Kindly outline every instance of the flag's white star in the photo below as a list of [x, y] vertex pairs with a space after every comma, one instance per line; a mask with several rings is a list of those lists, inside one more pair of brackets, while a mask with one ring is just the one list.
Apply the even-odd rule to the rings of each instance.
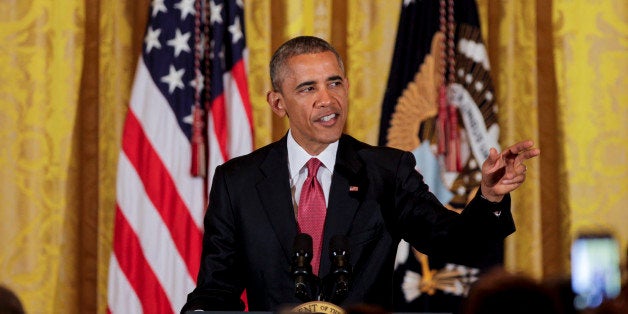
[[161, 29], [159, 29], [153, 30], [152, 27], [149, 27], [144, 41], [146, 45], [146, 53], [150, 53], [153, 47], [154, 48], [159, 49], [161, 48], [161, 44], [159, 40], [160, 32], [161, 34]]
[[226, 69], [225, 51], [225, 45], [221, 45], [221, 48], [218, 57], [221, 62], [221, 65], [223, 69]]
[[404, 0], [403, 2], [403, 6], [406, 7], [413, 3], [415, 3], [415, 0]]
[[184, 34], [181, 34], [180, 30], [178, 28], [176, 31], [175, 37], [172, 39], [167, 41], [168, 45], [173, 47], [175, 51], [174, 56], [178, 57], [182, 50], [183, 51], [190, 52], [190, 48], [188, 42], [189, 39], [191, 34], [189, 32]]
[[184, 123], [192, 125], [194, 121], [194, 111], [195, 107], [193, 104], [192, 107], [190, 115], [184, 117], [183, 120]]
[[229, 26], [228, 29], [229, 31], [232, 35], [232, 43], [237, 43], [242, 37], [243, 39], [243, 35], [240, 23], [239, 16], [236, 16], [235, 19], [234, 24]]
[[182, 77], [185, 73], [185, 69], [183, 68], [179, 70], [175, 70], [177, 69], [172, 65], [170, 65], [169, 71], [169, 75], [161, 77], [161, 82], [166, 83], [169, 85], [169, 93], [172, 94], [176, 88], [180, 88], [183, 89], [184, 85], [182, 81]]
[[210, 51], [210, 59], [212, 59], [217, 58], [221, 63], [222, 68], [225, 68], [226, 64], [225, 59], [225, 46], [223, 45], [222, 44], [219, 48], [218, 54], [216, 56], [214, 46], [213, 44], [216, 42], [213, 40], [211, 41], [212, 45], [212, 49]]
[[195, 78], [191, 81], [190, 82], [190, 86], [192, 86], [198, 95], [199, 94], [200, 94], [204, 87], [204, 78], [200, 70], [196, 68], [195, 73]]
[[194, 1], [196, 0], [182, 0], [173, 6], [181, 11], [181, 19], [183, 20], [188, 16], [186, 15], [190, 14], [194, 15], [196, 12], [194, 8]]
[[242, 0], [236, 0], [236, 3], [239, 8], [243, 8], [243, 4], [244, 5]]
[[222, 12], [223, 4], [215, 4], [215, 1], [211, 1], [210, 6], [210, 11], [211, 15], [210, 16], [210, 22], [211, 24], [218, 23], [223, 23], [222, 16]]
[[154, 0], [152, 4], [152, 17], [154, 17], [160, 12], [166, 13], [167, 11], [167, 9], [164, 3], [164, 0]]

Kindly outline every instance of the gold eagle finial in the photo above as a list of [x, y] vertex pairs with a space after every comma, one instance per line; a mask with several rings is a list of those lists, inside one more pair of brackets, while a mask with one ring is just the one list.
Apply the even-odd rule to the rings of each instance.
[[443, 82], [444, 59], [442, 46], [444, 41], [444, 35], [440, 32], [436, 32], [432, 40], [431, 49], [430, 53], [425, 56], [424, 61], [419, 70], [416, 74], [413, 81], [409, 82], [399, 99], [395, 107], [395, 110], [391, 117], [391, 121], [387, 136], [387, 146], [409, 151], [413, 150], [420, 145], [419, 130], [422, 122], [437, 115], [438, 111], [438, 91]]

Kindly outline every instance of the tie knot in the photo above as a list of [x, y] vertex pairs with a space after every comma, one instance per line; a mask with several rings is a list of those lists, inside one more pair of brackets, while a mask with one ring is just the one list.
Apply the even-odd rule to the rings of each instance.
[[307, 163], [306, 165], [308, 169], [308, 178], [312, 177], [316, 177], [318, 170], [322, 164], [321, 161], [316, 158], [311, 158]]

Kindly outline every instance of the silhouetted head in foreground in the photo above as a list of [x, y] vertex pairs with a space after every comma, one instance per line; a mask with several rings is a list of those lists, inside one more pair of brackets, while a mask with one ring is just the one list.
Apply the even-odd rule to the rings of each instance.
[[500, 269], [496, 269], [480, 278], [471, 288], [468, 297], [463, 304], [462, 314], [487, 314], [506, 313], [515, 314], [524, 313], [549, 314], [562, 313], [561, 307], [551, 292], [542, 285], [534, 280], [523, 275], [512, 274]]
[[9, 289], [3, 286], [0, 286], [0, 314], [23, 314], [25, 313], [22, 305], [19, 299], [15, 293]]

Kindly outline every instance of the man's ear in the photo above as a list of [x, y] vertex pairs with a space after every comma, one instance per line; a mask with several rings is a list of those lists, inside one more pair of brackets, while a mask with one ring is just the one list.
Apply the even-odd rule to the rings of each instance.
[[269, 91], [266, 96], [267, 100], [268, 103], [271, 108], [271, 109], [278, 117], [283, 118], [287, 114], [283, 98], [280, 92], [276, 91]]

